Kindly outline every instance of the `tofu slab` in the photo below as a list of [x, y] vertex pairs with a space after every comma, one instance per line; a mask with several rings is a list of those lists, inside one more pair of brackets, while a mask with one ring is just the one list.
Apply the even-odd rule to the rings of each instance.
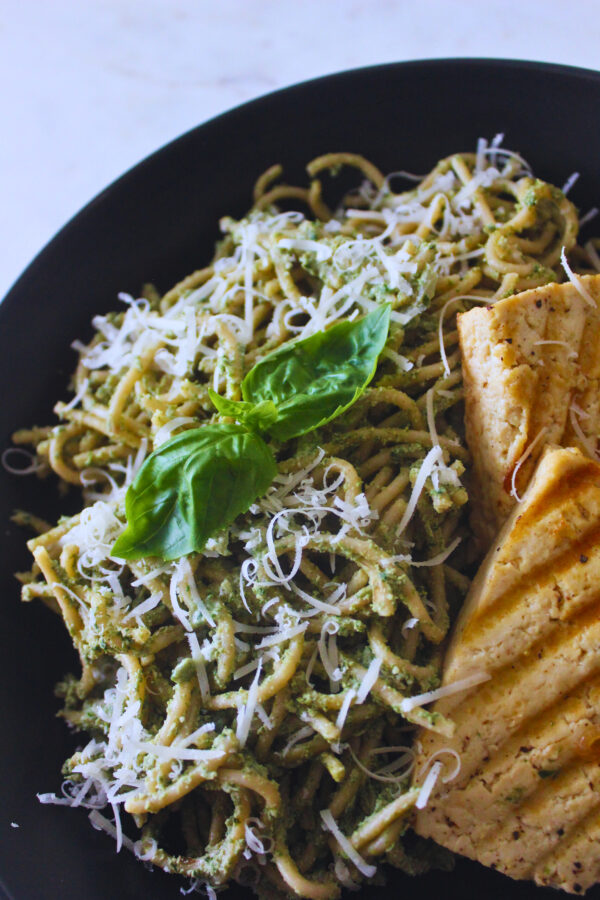
[[[589, 455], [595, 451], [600, 427], [600, 280], [600, 275], [580, 277], [580, 283], [597, 303], [594, 307], [584, 299], [573, 284], [549, 284], [499, 301], [492, 306], [473, 309], [457, 317], [462, 358], [466, 408], [466, 436], [474, 461], [471, 494], [473, 505], [473, 526], [482, 546], [487, 548], [512, 509], [528, 483], [544, 445], [577, 446]], [[531, 447], [530, 456], [518, 464]]]
[[[451, 740], [421, 729], [414, 781], [421, 785], [434, 757], [445, 765], [426, 807], [416, 815], [416, 832], [512, 877], [581, 894], [600, 879], [600, 465], [574, 448], [546, 447], [521, 504], [512, 512], [478, 573], [454, 631], [445, 659], [443, 684], [450, 684], [475, 673], [487, 673], [490, 680], [439, 701], [433, 709], [451, 718], [457, 727]], [[460, 771], [454, 779], [443, 782], [455, 767], [456, 753], [461, 761]]]

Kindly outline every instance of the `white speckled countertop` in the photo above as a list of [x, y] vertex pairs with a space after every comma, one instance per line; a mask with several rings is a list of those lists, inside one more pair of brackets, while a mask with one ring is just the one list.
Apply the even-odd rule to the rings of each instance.
[[45, 242], [87, 201], [130, 166], [186, 130], [235, 105], [285, 85], [346, 68], [407, 59], [459, 56], [533, 59], [600, 68], [600, 6], [596, 0], [488, 0], [485, 4], [467, 0], [82, 0], [5, 0], [0, 9], [0, 96], [0, 197], [3, 225], [0, 246], [0, 298]]

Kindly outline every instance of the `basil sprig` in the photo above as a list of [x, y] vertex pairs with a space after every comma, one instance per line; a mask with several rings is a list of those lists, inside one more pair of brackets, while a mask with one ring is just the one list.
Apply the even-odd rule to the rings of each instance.
[[242, 395], [245, 401], [255, 404], [271, 401], [277, 409], [277, 419], [268, 427], [268, 432], [275, 440], [284, 441], [307, 433], [327, 423], [347, 410], [363, 392], [375, 373], [378, 358], [385, 344], [389, 328], [390, 306], [386, 305], [376, 309], [358, 321], [344, 321], [304, 339], [286, 344], [255, 365], [242, 382]]
[[128, 560], [152, 555], [168, 561], [204, 548], [207, 539], [227, 526], [264, 494], [278, 472], [274, 455], [261, 434], [280, 442], [308, 433], [341, 415], [358, 399], [374, 376], [379, 356], [388, 337], [390, 306], [383, 306], [356, 321], [344, 321], [307, 338], [287, 344], [258, 362], [242, 381], [242, 401], [233, 401], [210, 391], [210, 398], [221, 415], [237, 419], [238, 424], [214, 424], [187, 430], [164, 443], [147, 458], [128, 489], [125, 502], [127, 526], [112, 548], [112, 556]]

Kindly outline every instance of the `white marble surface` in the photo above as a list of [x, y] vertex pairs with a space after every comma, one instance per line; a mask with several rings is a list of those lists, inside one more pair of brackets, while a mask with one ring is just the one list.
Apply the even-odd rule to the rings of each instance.
[[191, 127], [239, 103], [282, 86], [341, 69], [396, 60], [457, 56], [478, 56], [545, 60], [594, 68], [600, 68], [600, 3], [596, 0], [398, 0], [4, 0], [0, 5], [0, 198], [3, 225], [0, 243], [0, 298], [42, 245], [91, 197], [134, 163]]

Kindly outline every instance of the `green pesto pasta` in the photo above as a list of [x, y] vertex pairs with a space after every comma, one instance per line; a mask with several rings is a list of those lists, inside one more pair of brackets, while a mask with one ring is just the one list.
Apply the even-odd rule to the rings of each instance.
[[[81, 673], [59, 684], [66, 719], [87, 742], [64, 764], [64, 798], [45, 795], [44, 800], [88, 807], [93, 824], [113, 833], [142, 859], [214, 890], [235, 879], [262, 897], [338, 898], [343, 887], [385, 878], [384, 862], [412, 873], [425, 865], [404, 839], [419, 789], [411, 787], [414, 725], [451, 735], [453, 723], [418, 706], [402, 713], [402, 700], [438, 686], [443, 641], [468, 587], [473, 554], [466, 516], [465, 471], [469, 465], [462, 421], [462, 384], [455, 316], [467, 308], [565, 277], [559, 261], [562, 247], [582, 270], [594, 262], [577, 244], [577, 211], [560, 190], [535, 178], [519, 155], [480, 141], [477, 152], [454, 154], [402, 193], [371, 163], [351, 153], [330, 153], [308, 164], [309, 187], [286, 186], [276, 165], [257, 181], [252, 210], [240, 222], [225, 217], [214, 260], [163, 295], [148, 285], [140, 298], [121, 295], [122, 310], [94, 318], [95, 338], [79, 351], [71, 402], [56, 404], [59, 425], [17, 432], [14, 441], [34, 447], [39, 466], [84, 491], [83, 510], [28, 542], [36, 563], [23, 579], [23, 600], [41, 599], [62, 616], [81, 659]], [[344, 413], [308, 434], [270, 445], [278, 471], [266, 493], [198, 551], [170, 562], [158, 557], [124, 561], [111, 552], [125, 528], [125, 493], [147, 455], [186, 430], [221, 422], [208, 390], [232, 401], [242, 401], [241, 382], [255, 364], [291, 341], [326, 331], [337, 322], [357, 320], [385, 303], [391, 308], [388, 338], [369, 386]], [[355, 168], [359, 187], [332, 210], [325, 203], [321, 177], [341, 167]]]

